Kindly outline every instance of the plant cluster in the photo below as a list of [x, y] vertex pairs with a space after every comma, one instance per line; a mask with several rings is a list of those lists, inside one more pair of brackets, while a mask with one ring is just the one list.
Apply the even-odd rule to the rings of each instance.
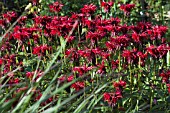
[[[19, 16], [15, 11], [10, 11], [5, 13], [0, 16], [0, 26], [3, 30], [3, 37], [0, 47], [0, 107], [0, 111], [4, 112], [8, 111], [15, 112], [95, 112], [132, 112], [148, 111], [152, 112], [159, 111], [169, 112], [170, 100], [170, 71], [169, 67], [170, 63], [170, 44], [166, 37], [166, 33], [169, 27], [162, 25], [156, 25], [151, 22], [132, 22], [131, 15], [136, 7], [135, 4], [127, 4], [99, 1], [100, 5], [95, 5], [92, 3], [84, 5], [79, 12], [73, 12], [69, 15], [64, 14], [62, 9], [65, 5], [57, 1], [53, 3], [47, 4], [48, 8], [48, 15], [41, 15], [42, 9], [41, 1], [33, 0], [32, 6], [27, 7], [26, 14]], [[122, 14], [122, 18], [118, 17], [113, 12], [114, 6], [116, 11]], [[12, 24], [15, 27], [11, 28]]]

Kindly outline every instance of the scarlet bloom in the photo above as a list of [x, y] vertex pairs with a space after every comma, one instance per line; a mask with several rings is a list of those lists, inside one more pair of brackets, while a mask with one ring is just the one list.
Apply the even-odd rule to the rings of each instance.
[[110, 12], [111, 7], [113, 6], [113, 2], [104, 2], [104, 0], [101, 4], [102, 7], [104, 7], [105, 12]]
[[128, 36], [127, 38], [124, 34], [123, 36], [119, 36], [115, 38], [111, 38], [112, 45], [113, 44], [117, 46], [117, 48], [121, 48], [126, 47], [129, 45], [129, 41]]
[[3, 28], [5, 28], [5, 20], [1, 19], [0, 20], [0, 26]]
[[118, 66], [119, 60], [114, 61], [114, 59], [111, 63], [112, 65], [112, 69], [116, 69]]
[[0, 58], [0, 66], [3, 64], [3, 60], [4, 59]]
[[96, 11], [97, 7], [95, 5], [91, 4], [89, 5], [85, 5], [83, 6], [85, 7], [81, 8], [81, 12], [85, 14], [87, 14], [87, 16], [92, 14]]
[[91, 67], [87, 67], [85, 64], [84, 66], [76, 67], [73, 68], [73, 71], [78, 72], [80, 76], [81, 76], [87, 72], [94, 68], [95, 67], [89, 66]]
[[115, 82], [114, 81], [113, 86], [117, 89], [124, 87], [125, 89], [126, 85], [126, 82], [122, 80], [118, 81], [120, 82]]
[[9, 84], [18, 84], [20, 80], [19, 78], [13, 78], [9, 80]]
[[127, 15], [130, 14], [131, 10], [135, 7], [135, 4], [125, 4], [127, 5], [124, 4], [120, 6], [120, 10], [124, 11], [126, 15], [127, 13]]
[[110, 102], [111, 95], [109, 93], [105, 92], [103, 95], [104, 99], [104, 101], [106, 101]]
[[120, 23], [120, 19], [116, 17], [116, 18], [111, 17], [109, 20], [109, 22], [111, 25], [115, 25], [116, 26]]
[[71, 86], [71, 88], [76, 89], [74, 90], [78, 91], [84, 88], [85, 86], [85, 82], [81, 81], [80, 81], [73, 83]]
[[166, 84], [168, 89], [169, 95], [170, 93], [170, 84]]
[[140, 34], [135, 32], [132, 34], [132, 40], [133, 38], [134, 42], [136, 42], [140, 43], [147, 39], [147, 34], [143, 33]]
[[58, 78], [58, 79], [61, 84], [63, 82], [66, 81], [66, 79], [67, 79], [65, 75], [62, 76]]
[[39, 45], [41, 46], [37, 46], [33, 48], [33, 54], [38, 55], [42, 55], [46, 53], [44, 52], [51, 50], [51, 47], [46, 45]]
[[74, 79], [74, 75], [70, 75], [67, 79], [68, 82], [70, 82]]
[[17, 17], [17, 13], [13, 11], [10, 11], [2, 15], [5, 20], [6, 20], [6, 23], [11, 23], [12, 19], [16, 18]]
[[128, 32], [129, 28], [126, 24], [122, 26], [120, 26], [118, 27], [118, 31], [121, 31], [123, 34], [124, 35]]
[[117, 90], [116, 92], [112, 93], [107, 93], [107, 92], [103, 94], [104, 101], [107, 101], [110, 106], [115, 106], [117, 101], [119, 101], [117, 100], [122, 98], [122, 93], [121, 92]]
[[162, 78], [162, 82], [164, 83], [168, 83], [169, 82], [170, 74], [170, 70], [166, 70], [168, 71], [162, 71], [164, 72], [160, 73], [160, 75]]
[[41, 75], [42, 77], [43, 73], [41, 70], [37, 70], [37, 71], [28, 72], [26, 73], [26, 77], [30, 79], [31, 81], [33, 77], [36, 72], [36, 76], [35, 80], [37, 80]]
[[120, 80], [119, 83], [121, 87], [126, 87], [126, 82], [122, 80]]
[[50, 11], [53, 12], [58, 12], [56, 13], [60, 12], [63, 6], [64, 5], [58, 2], [54, 2], [54, 3], [49, 5]]
[[104, 61], [102, 61], [102, 63], [98, 65], [99, 69], [98, 69], [97, 73], [102, 74], [106, 73], [106, 67], [104, 63]]

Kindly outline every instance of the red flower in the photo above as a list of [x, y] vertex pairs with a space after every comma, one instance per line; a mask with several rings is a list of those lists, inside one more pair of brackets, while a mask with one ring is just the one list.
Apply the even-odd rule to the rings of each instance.
[[140, 43], [146, 39], [147, 39], [147, 34], [143, 33], [141, 34], [134, 32], [132, 35], [133, 40], [136, 42]]
[[167, 32], [168, 28], [167, 26], [154, 26], [153, 29], [154, 36], [159, 38], [159, 39]]
[[89, 5], [85, 5], [83, 6], [85, 7], [81, 8], [81, 12], [85, 14], [87, 14], [87, 16], [91, 15], [92, 14], [96, 11], [97, 7], [95, 5], [91, 4]]
[[0, 58], [0, 66], [3, 64], [3, 60], [4, 59]]
[[54, 2], [54, 3], [49, 5], [50, 11], [53, 12], [58, 12], [56, 13], [60, 12], [63, 6], [64, 5], [58, 2]]
[[113, 2], [101, 2], [101, 6], [104, 7], [105, 12], [110, 12], [111, 7], [113, 6]]
[[125, 4], [127, 5], [124, 4], [120, 6], [120, 10], [122, 10], [126, 13], [124, 14], [128, 14], [126, 15], [130, 14], [131, 10], [135, 7], [135, 4]]
[[106, 73], [106, 66], [104, 65], [104, 61], [101, 62], [103, 63], [98, 65], [99, 69], [98, 69], [97, 73], [102, 74]]
[[116, 18], [111, 17], [108, 21], [111, 25], [115, 25], [116, 26], [120, 23], [120, 19], [116, 17]]
[[119, 61], [119, 60], [114, 61], [114, 59], [111, 63], [112, 65], [112, 69], [116, 69], [118, 67]]
[[109, 93], [105, 93], [103, 94], [104, 100], [105, 101], [106, 101], [110, 102], [111, 96]]
[[100, 31], [93, 32], [89, 31], [86, 36], [87, 39], [91, 39], [93, 41], [99, 39], [100, 39], [105, 36], [106, 33], [104, 32], [98, 32]]
[[99, 55], [101, 55], [103, 60], [109, 59], [107, 58], [112, 54], [105, 52], [101, 52], [101, 54]]
[[122, 25], [124, 26], [119, 26], [118, 29], [118, 31], [120, 31], [124, 34], [122, 35], [126, 35], [127, 31], [128, 33], [129, 27], [126, 25]]
[[119, 89], [123, 87], [124, 89], [126, 86], [126, 82], [122, 80], [118, 81], [120, 82], [114, 82], [113, 85], [116, 89]]
[[1, 19], [0, 20], [0, 26], [3, 28], [5, 28], [5, 20]]
[[117, 45], [117, 50], [119, 48], [123, 48], [128, 46], [129, 44], [129, 40], [124, 34], [123, 36], [119, 36], [115, 38], [111, 38], [111, 43], [115, 45], [116, 47]]
[[121, 87], [126, 87], [126, 82], [122, 80], [120, 80], [119, 83]]
[[170, 93], [170, 84], [166, 84], [168, 89], [169, 95]]
[[2, 15], [5, 20], [6, 20], [6, 23], [11, 23], [12, 19], [16, 18], [17, 17], [17, 13], [13, 11], [10, 11]]
[[62, 76], [58, 78], [58, 79], [60, 83], [67, 81], [65, 80], [67, 79], [65, 75]]
[[41, 55], [45, 54], [45, 52], [51, 50], [51, 47], [46, 45], [39, 45], [41, 46], [37, 46], [33, 48], [33, 54], [38, 55], [38, 56]]
[[71, 88], [73, 88], [77, 91], [78, 91], [84, 88], [85, 86], [85, 82], [81, 81], [83, 82], [79, 81], [74, 83], [71, 85]]
[[108, 50], [112, 50], [116, 49], [116, 47], [111, 41], [107, 41], [105, 44], [108, 49]]
[[91, 67], [86, 67], [86, 65], [78, 67], [74, 67], [73, 70], [73, 71], [77, 71], [79, 74], [81, 76], [87, 72], [94, 68], [95, 67], [89, 66]]
[[170, 74], [170, 70], [165, 71], [167, 72], [163, 71], [164, 72], [160, 73], [160, 75], [162, 78], [162, 82], [165, 83], [169, 83]]
[[36, 76], [35, 80], [37, 80], [41, 75], [42, 77], [43, 73], [41, 70], [37, 70], [37, 71], [28, 72], [26, 73], [26, 77], [28, 77], [31, 81], [33, 77], [36, 72]]
[[34, 74], [34, 72], [27, 72], [26, 75], [26, 77], [30, 78], [31, 80]]
[[40, 1], [38, 0], [31, 0], [33, 4], [34, 5], [38, 5], [36, 4]]
[[70, 82], [73, 80], [74, 80], [74, 75], [69, 75], [71, 76], [67, 77], [67, 81]]
[[9, 80], [9, 84], [18, 84], [20, 80], [19, 78], [13, 78]]

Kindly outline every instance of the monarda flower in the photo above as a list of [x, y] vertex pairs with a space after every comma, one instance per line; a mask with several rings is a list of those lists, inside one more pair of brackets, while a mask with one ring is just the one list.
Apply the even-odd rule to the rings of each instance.
[[132, 38], [134, 42], [141, 43], [145, 41], [146, 39], [147, 41], [147, 37], [148, 38], [146, 33], [142, 33], [140, 34], [135, 32], [132, 34]]
[[73, 67], [73, 71], [76, 72], [78, 72], [80, 76], [81, 76], [87, 72], [93, 69], [95, 67], [92, 66], [88, 67], [85, 65], [83, 66], [77, 67]]
[[154, 37], [157, 37], [159, 39], [166, 33], [168, 29], [167, 26], [154, 26], [153, 29]]
[[102, 74], [106, 73], [106, 67], [104, 63], [104, 61], [102, 61], [102, 63], [97, 65], [99, 69], [98, 69], [97, 73]]
[[105, 1], [101, 2], [101, 7], [104, 7], [105, 12], [108, 12], [106, 13], [110, 12], [112, 5], [113, 7], [113, 2], [103, 2]]
[[114, 81], [113, 86], [117, 89], [125, 88], [126, 86], [126, 82], [122, 80], [118, 81], [120, 82], [115, 82]]
[[6, 24], [5, 25], [5, 20], [1, 19], [0, 20], [0, 27], [5, 28]]
[[170, 84], [166, 84], [168, 89], [169, 95], [170, 93]]
[[120, 26], [118, 27], [118, 31], [121, 31], [123, 34], [124, 35], [128, 32], [129, 28], [127, 25], [122, 25], [124, 26]]
[[71, 49], [67, 49], [65, 52], [66, 57], [71, 57], [72, 61], [73, 60], [79, 59], [79, 53], [78, 53], [76, 48], [69, 48]]
[[95, 5], [91, 4], [89, 5], [85, 5], [83, 6], [85, 7], [81, 8], [81, 12], [87, 15], [88, 16], [89, 16], [95, 12], [97, 8]]
[[93, 32], [89, 31], [86, 36], [86, 39], [91, 39], [92, 41], [103, 38], [106, 34], [105, 32], [101, 32], [97, 31]]
[[117, 48], [123, 48], [128, 46], [129, 45], [129, 41], [128, 36], [127, 38], [124, 34], [123, 36], [119, 36], [115, 38], [111, 38], [111, 43], [117, 46]]
[[114, 61], [113, 59], [111, 63], [112, 65], [112, 69], [116, 69], [118, 67], [119, 61], [119, 60]]
[[113, 25], [113, 26], [117, 26], [120, 22], [120, 19], [116, 17], [116, 18], [111, 17], [111, 18], [107, 20], [107, 23]]
[[131, 11], [135, 6], [135, 4], [125, 4], [127, 5], [124, 4], [120, 6], [120, 10], [125, 11], [123, 12], [127, 15], [129, 15]]
[[131, 50], [123, 50], [122, 57], [124, 57], [129, 65], [131, 63], [137, 63], [135, 61], [137, 60], [138, 62], [138, 57], [136, 56], [137, 50], [138, 49], [135, 49]]
[[170, 74], [170, 70], [166, 71], [163, 71], [163, 72], [159, 74], [162, 78], [162, 82], [165, 83], [169, 83], [170, 81], [169, 82]]
[[113, 93], [109, 93], [105, 92], [103, 95], [104, 101], [106, 101], [110, 106], [114, 107], [116, 104], [118, 100], [122, 98], [122, 96], [121, 92], [117, 91]]
[[3, 64], [3, 60], [4, 59], [0, 58], [0, 66]]
[[60, 12], [63, 6], [64, 5], [58, 2], [54, 2], [54, 3], [49, 5], [50, 11], [52, 12], [56, 12], [56, 13]]
[[84, 88], [85, 86], [85, 82], [83, 81], [79, 81], [74, 83], [71, 85], [71, 88], [76, 89], [74, 90], [78, 91]]
[[51, 46], [43, 45], [39, 45], [41, 46], [37, 46], [33, 48], [33, 54], [37, 55], [39, 55], [37, 56], [42, 55], [46, 53], [46, 51], [50, 51], [51, 50]]
[[11, 23], [13, 18], [14, 20], [17, 16], [17, 13], [13, 11], [10, 11], [6, 13], [1, 16], [6, 20], [6, 23]]

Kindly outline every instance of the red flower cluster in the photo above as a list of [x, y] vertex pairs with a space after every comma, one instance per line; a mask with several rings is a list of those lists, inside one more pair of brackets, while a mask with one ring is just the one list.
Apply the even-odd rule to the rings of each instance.
[[[131, 50], [124, 50], [122, 54], [122, 57], [124, 57], [129, 65], [130, 63], [137, 64], [141, 64], [139, 65], [144, 66], [145, 62], [145, 58], [147, 58], [147, 53], [143, 53], [143, 52], [136, 50], [138, 49], [135, 49]], [[139, 60], [140, 57], [140, 62]]]
[[168, 48], [166, 44], [162, 44], [158, 46], [159, 47], [152, 45], [150, 45], [147, 49], [147, 53], [149, 53], [152, 57], [157, 58], [161, 58], [165, 56], [166, 56], [167, 53], [169, 49], [170, 50], [169, 46]]

